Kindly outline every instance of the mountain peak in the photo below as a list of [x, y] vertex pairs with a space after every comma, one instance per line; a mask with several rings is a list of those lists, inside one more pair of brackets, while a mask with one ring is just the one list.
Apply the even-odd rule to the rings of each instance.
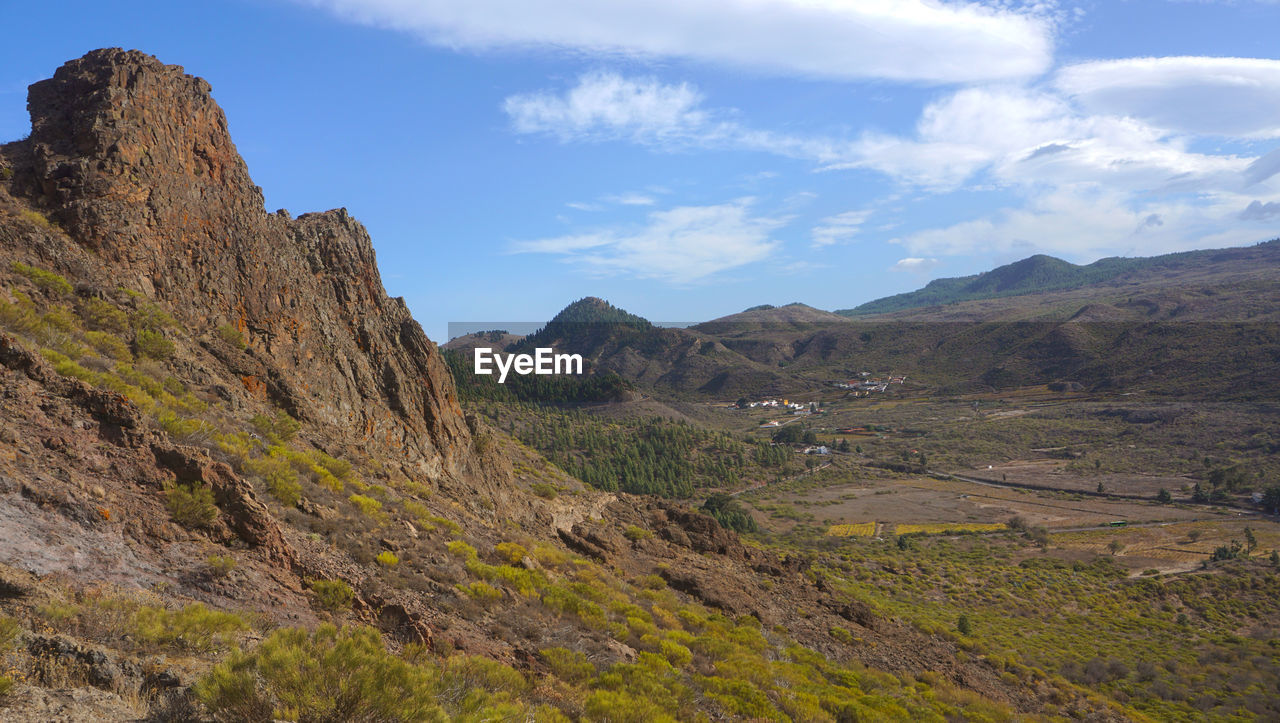
[[435, 348], [400, 300], [388, 298], [382, 285], [371, 240], [365, 228], [342, 209], [291, 217], [286, 212], [268, 214], [207, 82], [142, 52], [116, 48], [95, 50], [58, 68], [52, 78], [31, 85], [27, 101], [33, 129], [28, 139], [4, 146], [13, 170], [10, 192], [52, 222], [35, 255], [17, 260], [51, 267], [103, 295], [122, 289], [163, 305], [187, 328], [198, 334], [226, 326], [245, 336], [246, 355], [229, 354], [224, 361], [250, 395], [288, 411], [294, 417], [335, 430], [359, 430], [358, 443], [394, 450], [409, 469], [435, 476], [458, 477], [475, 462], [452, 381]]
[[552, 319], [552, 323], [596, 323], [623, 324], [647, 329], [651, 324], [648, 320], [617, 307], [603, 299], [592, 296], [577, 300], [569, 304]]

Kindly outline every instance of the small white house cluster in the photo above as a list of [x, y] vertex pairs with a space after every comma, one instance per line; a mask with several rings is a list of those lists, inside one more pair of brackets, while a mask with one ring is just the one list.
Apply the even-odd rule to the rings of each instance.
[[878, 392], [885, 392], [890, 384], [905, 384], [906, 375], [890, 375], [884, 378], [874, 379], [867, 379], [868, 373], [863, 372], [859, 374], [865, 378], [861, 380], [852, 380], [833, 383], [837, 388], [867, 393]]
[[767, 400], [748, 402], [748, 408], [774, 408], [794, 410], [808, 410], [813, 403], [807, 403], [791, 402], [785, 399], [781, 400], [773, 399]]

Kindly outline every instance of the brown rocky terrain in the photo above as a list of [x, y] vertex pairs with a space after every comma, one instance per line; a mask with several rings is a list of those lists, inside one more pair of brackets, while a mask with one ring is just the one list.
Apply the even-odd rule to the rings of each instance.
[[[732, 625], [755, 627], [773, 657], [795, 642], [835, 661], [905, 675], [932, 674], [954, 699], [1033, 714], [1050, 705], [1094, 716], [1110, 715], [1104, 705], [1040, 679], [1021, 680], [978, 658], [958, 656], [955, 640], [921, 632], [824, 585], [803, 561], [746, 545], [707, 516], [667, 502], [594, 493], [519, 444], [465, 414], [438, 351], [400, 301], [385, 296], [367, 231], [343, 210], [298, 216], [266, 211], [206, 82], [139, 52], [110, 49], [73, 60], [30, 89], [31, 136], [0, 149], [0, 614], [22, 628], [4, 659], [18, 680], [0, 717], [16, 720], [192, 719], [207, 716], [188, 691], [226, 651], [219, 634], [249, 648], [283, 625], [311, 629], [323, 621], [374, 626], [393, 650], [477, 655], [513, 666], [531, 677], [524, 697], [571, 715], [593, 715], [580, 696], [549, 680], [540, 650], [565, 646], [599, 668], [642, 658], [656, 643], [638, 633], [658, 604], [703, 609]], [[708, 646], [689, 662], [698, 675], [712, 675], [723, 662]], [[328, 604], [319, 583], [341, 581], [351, 598]], [[689, 704], [727, 718], [725, 704], [702, 698]]]

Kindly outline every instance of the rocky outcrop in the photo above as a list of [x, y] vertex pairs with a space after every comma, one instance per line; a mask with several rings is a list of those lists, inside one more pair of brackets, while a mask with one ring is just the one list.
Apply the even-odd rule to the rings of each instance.
[[59, 68], [53, 77], [30, 87], [28, 105], [33, 127], [28, 140], [6, 146], [3, 155], [14, 170], [13, 188], [68, 232], [61, 248], [52, 234], [41, 242], [42, 261], [80, 280], [99, 279], [103, 288], [122, 286], [164, 303], [197, 335], [225, 325], [239, 329], [248, 345], [233, 367], [241, 393], [265, 399], [345, 442], [400, 460], [407, 474], [456, 480], [479, 467], [451, 380], [435, 347], [412, 318], [402, 300], [388, 298], [381, 283], [371, 240], [363, 227], [342, 209], [292, 218], [284, 210], [270, 215], [229, 135], [227, 121], [205, 81], [138, 51], [96, 50]]
[[265, 504], [257, 498], [251, 485], [239, 477], [227, 464], [213, 460], [201, 449], [157, 442], [152, 448], [158, 464], [174, 473], [179, 482], [206, 484], [212, 492], [217, 505], [230, 530], [243, 541], [260, 549], [268, 559], [290, 566], [297, 565], [296, 556], [286, 541], [279, 525]]

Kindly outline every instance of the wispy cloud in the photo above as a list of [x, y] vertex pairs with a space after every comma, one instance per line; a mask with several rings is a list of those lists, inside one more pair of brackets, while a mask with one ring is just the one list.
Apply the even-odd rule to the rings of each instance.
[[931, 83], [962, 83], [1034, 76], [1043, 72], [1051, 62], [1053, 25], [1043, 14], [1008, 9], [1009, 3], [989, 4], [951, 0], [863, 0], [859, 3], [803, 0], [615, 0], [585, 3], [578, 0], [542, 0], [522, 2], [499, 0], [295, 0], [330, 12], [349, 21], [411, 33], [431, 44], [458, 49], [541, 48], [601, 55], [691, 59], [779, 74], [849, 79], [872, 78]]
[[822, 247], [849, 240], [858, 234], [862, 226], [873, 213], [869, 210], [860, 210], [847, 212], [824, 218], [811, 232], [813, 247]]
[[597, 72], [583, 75], [575, 86], [563, 94], [543, 91], [509, 96], [502, 105], [517, 133], [548, 133], [564, 141], [581, 140], [626, 139], [642, 143], [654, 143], [683, 140], [702, 132], [707, 122], [706, 114], [697, 108], [702, 96], [689, 84], [664, 84], [653, 78], [628, 79], [614, 73]]
[[890, 271], [899, 272], [924, 273], [935, 267], [938, 263], [937, 258], [908, 257], [899, 260], [894, 265], [890, 267]]
[[651, 206], [656, 203], [656, 199], [651, 196], [633, 192], [607, 196], [602, 199], [607, 202], [630, 206]]
[[724, 204], [707, 206], [685, 206], [651, 212], [643, 226], [636, 228], [606, 228], [586, 233], [512, 243], [508, 251], [514, 253], [542, 253], [559, 255], [588, 272], [601, 275], [622, 275], [656, 279], [679, 284], [695, 282], [722, 271], [763, 260], [771, 255], [779, 244], [769, 236], [787, 220], [754, 215], [751, 210], [753, 200], [748, 198]]

